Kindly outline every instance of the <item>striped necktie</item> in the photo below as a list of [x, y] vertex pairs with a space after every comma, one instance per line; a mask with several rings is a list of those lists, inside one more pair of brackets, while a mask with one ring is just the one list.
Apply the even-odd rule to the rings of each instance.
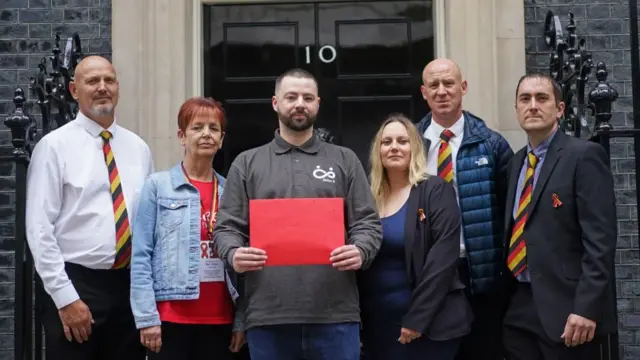
[[451, 147], [448, 141], [454, 136], [453, 132], [446, 128], [440, 135], [440, 144], [438, 154], [438, 167], [437, 165], [438, 176], [445, 180], [446, 182], [451, 183], [453, 179], [453, 171], [452, 158]]
[[105, 130], [99, 134], [103, 139], [103, 151], [106, 164], [108, 169], [110, 185], [110, 190], [112, 198], [116, 233], [116, 254], [113, 269], [121, 269], [126, 267], [130, 264], [131, 248], [131, 234], [127, 210], [120, 180], [119, 174], [110, 144], [110, 140], [113, 136], [110, 132]]
[[535, 167], [539, 159], [530, 151], [527, 156], [528, 160], [528, 164], [522, 189], [513, 227], [509, 246], [508, 257], [508, 267], [516, 277], [527, 267], [526, 250], [526, 243], [523, 234], [524, 227], [528, 218], [533, 189]]

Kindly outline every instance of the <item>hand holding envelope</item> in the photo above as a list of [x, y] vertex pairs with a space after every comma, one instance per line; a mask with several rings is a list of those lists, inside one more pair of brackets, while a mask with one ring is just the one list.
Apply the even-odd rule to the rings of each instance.
[[362, 265], [362, 259], [361, 254], [358, 248], [354, 245], [346, 245], [338, 248], [332, 251], [331, 255], [330, 260], [333, 264], [333, 267], [341, 271], [356, 270], [360, 269]]
[[[258, 269], [263, 266], [330, 265], [341, 271], [356, 270], [362, 266], [362, 259], [359, 249], [353, 245], [345, 245], [344, 203], [342, 198], [291, 198], [287, 199], [263, 199], [250, 201], [250, 244], [255, 248], [245, 248], [238, 256], [242, 263], [242, 269]], [[263, 260], [268, 253], [269, 261]]]
[[265, 264], [267, 259], [266, 252], [260, 249], [251, 247], [239, 247], [235, 252], [233, 256], [233, 266], [234, 270], [238, 273], [243, 273], [249, 271], [261, 270]]
[[[247, 247], [241, 247], [236, 250], [233, 257], [233, 268], [238, 273], [243, 273], [249, 271], [261, 270], [266, 263], [267, 257], [265, 251], [257, 248]], [[361, 254], [357, 247], [353, 245], [345, 245], [335, 249], [331, 252], [331, 256], [329, 260], [333, 265], [333, 267], [341, 271], [358, 270], [362, 265], [362, 259]]]

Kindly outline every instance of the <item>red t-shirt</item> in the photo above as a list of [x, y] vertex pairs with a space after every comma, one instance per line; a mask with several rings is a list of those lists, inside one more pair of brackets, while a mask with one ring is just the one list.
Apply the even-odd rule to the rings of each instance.
[[202, 182], [191, 180], [192, 184], [198, 189], [204, 207], [201, 214], [200, 287], [200, 297], [195, 300], [179, 300], [158, 302], [157, 305], [161, 321], [186, 324], [232, 324], [233, 303], [226, 284], [224, 274], [224, 267], [213, 247], [213, 242], [208, 230], [212, 204], [213, 182]]

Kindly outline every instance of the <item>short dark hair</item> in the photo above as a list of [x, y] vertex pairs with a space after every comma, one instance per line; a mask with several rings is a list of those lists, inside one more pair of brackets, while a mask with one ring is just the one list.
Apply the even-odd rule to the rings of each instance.
[[517, 84], [516, 93], [516, 102], [518, 97], [521, 83], [527, 79], [534, 79], [545, 80], [549, 82], [552, 86], [556, 104], [563, 101], [562, 89], [558, 82], [550, 76], [545, 74], [539, 73], [532, 73], [524, 75], [520, 78]]
[[316, 79], [309, 71], [299, 68], [294, 68], [287, 71], [283, 73], [276, 79], [275, 86], [275, 92], [277, 92], [282, 82], [285, 77], [290, 77], [306, 79], [310, 79], [314, 81], [318, 88], [318, 83]]

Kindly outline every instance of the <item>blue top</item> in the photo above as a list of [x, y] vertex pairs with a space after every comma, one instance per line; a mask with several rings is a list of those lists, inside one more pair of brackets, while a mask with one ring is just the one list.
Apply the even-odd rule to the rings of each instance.
[[[464, 111], [465, 121], [463, 138], [457, 156], [455, 176], [459, 199], [459, 204], [462, 217], [462, 229], [467, 255], [466, 259], [470, 269], [470, 291], [475, 294], [490, 293], [502, 288], [502, 272], [505, 263], [503, 242], [504, 216], [502, 197], [507, 193], [506, 184], [501, 180], [506, 174], [507, 166], [513, 154], [508, 142], [499, 134], [488, 127], [481, 119], [469, 112]], [[432, 118], [431, 114], [427, 114], [417, 126], [421, 135], [431, 123]]]
[[387, 312], [402, 316], [409, 310], [411, 292], [406, 272], [404, 248], [404, 232], [407, 204], [406, 202], [397, 212], [390, 216], [381, 219], [383, 230], [383, 239], [381, 247], [371, 267], [365, 272], [362, 286], [364, 311], [375, 313], [374, 318], [379, 318], [381, 308]]
[[406, 272], [404, 247], [404, 232], [407, 209], [407, 202], [395, 214], [381, 219], [383, 231], [383, 239], [381, 247], [370, 268], [362, 273], [359, 286], [361, 296], [363, 324], [363, 342], [367, 359], [384, 359], [403, 358], [403, 354], [406, 350], [397, 340], [400, 335], [402, 317], [407, 313], [410, 305], [412, 292]]

